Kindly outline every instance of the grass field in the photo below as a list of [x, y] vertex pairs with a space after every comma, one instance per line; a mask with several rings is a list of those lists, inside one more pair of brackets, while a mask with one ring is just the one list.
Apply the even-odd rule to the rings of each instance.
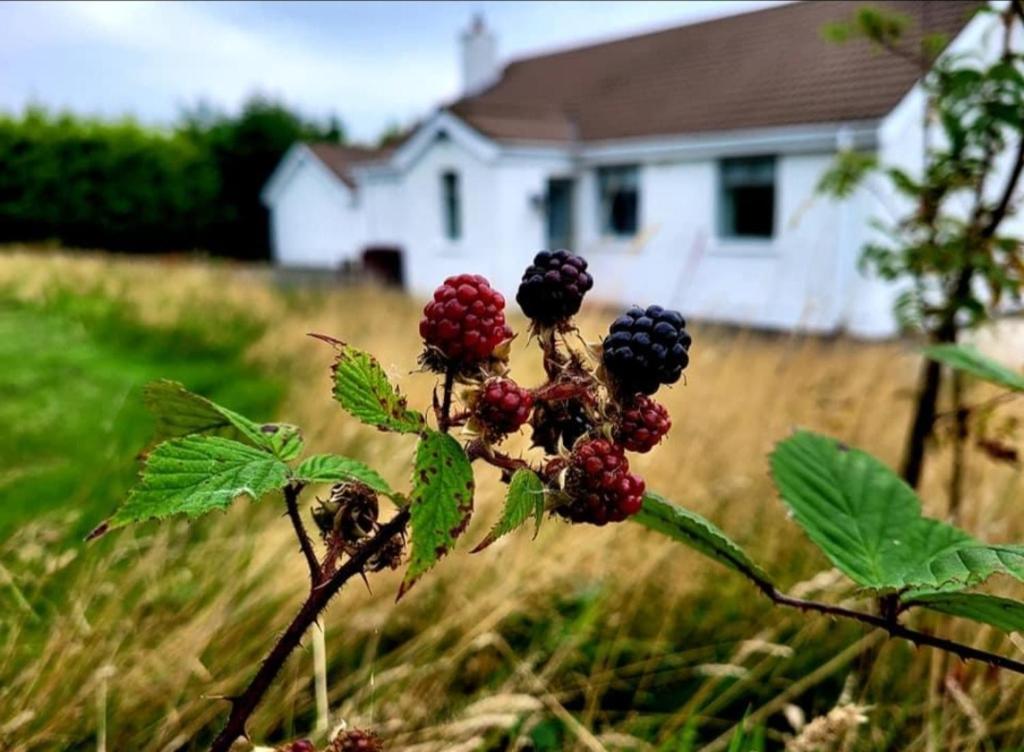
[[[373, 351], [417, 405], [427, 405], [434, 379], [414, 370], [418, 300], [369, 288], [279, 292], [256, 270], [225, 266], [12, 252], [0, 257], [0, 410], [7, 428], [0, 439], [0, 750], [94, 750], [102, 732], [109, 750], [202, 750], [227, 708], [217, 697], [237, 692], [303, 595], [303, 563], [272, 499], [192, 524], [141, 525], [85, 547], [77, 534], [100, 520], [122, 492], [147, 426], [135, 399], [140, 382], [168, 375], [257, 418], [276, 417], [303, 425], [310, 450], [345, 453], [372, 464], [399, 488], [409, 474], [410, 439], [382, 435], [347, 418], [328, 395], [330, 350], [304, 334], [326, 332]], [[325, 619], [331, 715], [352, 725], [375, 725], [394, 750], [605, 749], [722, 750], [745, 713], [754, 732], [750, 749], [781, 749], [806, 722], [836, 707], [866, 706], [867, 723], [837, 726], [823, 750], [1024, 750], [1024, 683], [975, 665], [954, 664], [847, 624], [774, 609], [745, 582], [681, 547], [628, 524], [595, 529], [548, 521], [536, 541], [518, 534], [475, 556], [460, 548], [395, 607], [397, 572], [343, 592]], [[738, 539], [791, 591], [836, 600], [859, 598], [835, 577], [785, 515], [770, 486], [765, 454], [796, 425], [827, 432], [896, 462], [918, 360], [911, 346], [768, 335], [697, 326], [689, 382], [664, 396], [675, 422], [666, 444], [633, 463], [651, 487], [706, 515]], [[965, 525], [981, 537], [998, 542], [1024, 539], [1018, 471], [972, 455]], [[305, 650], [293, 660], [249, 727], [253, 738], [267, 744], [310, 732], [314, 723], [311, 655]], [[479, 469], [477, 509], [467, 540], [477, 541], [493, 520], [502, 494], [494, 472]], [[1014, 655], [1018, 644], [988, 629], [925, 618], [920, 625]], [[940, 514], [946, 472], [939, 447], [922, 491], [930, 513]], [[526, 384], [541, 381], [540, 365], [521, 342], [513, 350], [513, 373]], [[579, 321], [584, 335], [595, 339], [612, 313], [594, 308]]]

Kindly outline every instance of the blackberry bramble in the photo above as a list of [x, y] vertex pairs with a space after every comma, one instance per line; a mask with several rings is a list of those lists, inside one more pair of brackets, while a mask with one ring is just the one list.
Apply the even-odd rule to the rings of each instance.
[[423, 359], [424, 364], [435, 370], [444, 371], [451, 367], [459, 368], [483, 361], [491, 357], [498, 345], [511, 338], [512, 333], [506, 324], [504, 311], [505, 303], [504, 297], [492, 288], [486, 279], [480, 275], [462, 274], [447, 279], [435, 290], [432, 301], [425, 306], [419, 326], [420, 334], [428, 347]]
[[692, 339], [685, 329], [685, 319], [677, 312], [653, 305], [645, 309], [633, 307], [614, 321], [603, 343], [603, 364], [620, 396], [628, 398], [637, 393], [651, 395], [663, 384], [672, 384], [678, 381], [689, 362], [688, 350]]
[[570, 499], [568, 503], [555, 509], [558, 513], [573, 522], [583, 522], [598, 525], [624, 520], [640, 510], [645, 489], [644, 480], [629, 472], [629, 465], [622, 448], [605, 439], [591, 439], [577, 444], [570, 457], [564, 490]]
[[587, 261], [566, 250], [542, 251], [536, 255], [531, 265], [527, 267], [517, 292], [516, 299], [526, 316], [539, 325], [552, 326], [566, 321], [579, 311], [584, 295], [593, 287], [593, 279], [587, 272]]

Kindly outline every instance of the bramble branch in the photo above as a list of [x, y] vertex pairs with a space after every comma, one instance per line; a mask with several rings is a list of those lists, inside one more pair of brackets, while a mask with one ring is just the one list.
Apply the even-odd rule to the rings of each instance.
[[[1024, 663], [1003, 656], [907, 627], [898, 621], [900, 608], [891, 607], [882, 615], [860, 611], [833, 604], [790, 596], [777, 589], [775, 585], [752, 570], [741, 561], [729, 558], [731, 564], [775, 604], [800, 610], [821, 613], [832, 617], [861, 622], [886, 631], [890, 637], [907, 640], [919, 646], [926, 645], [957, 656], [964, 660], [974, 660], [1024, 675]], [[882, 601], [889, 603], [883, 596]], [[909, 608], [905, 604], [902, 609]]]
[[227, 722], [210, 747], [210, 752], [227, 752], [237, 738], [246, 736], [246, 724], [291, 653], [298, 647], [304, 634], [313, 624], [331, 599], [353, 576], [361, 574], [366, 563], [397, 535], [403, 534], [409, 519], [409, 510], [405, 506], [391, 520], [384, 524], [374, 536], [345, 562], [330, 579], [318, 587], [313, 587], [296, 615], [262, 663], [256, 674], [241, 695], [231, 698], [231, 711]]
[[298, 500], [304, 485], [298, 482], [293, 482], [286, 486], [283, 490], [288, 515], [291, 521], [302, 552], [308, 566], [311, 583], [311, 587], [317, 587], [320, 583], [323, 574], [322, 569], [300, 515], [298, 507]]

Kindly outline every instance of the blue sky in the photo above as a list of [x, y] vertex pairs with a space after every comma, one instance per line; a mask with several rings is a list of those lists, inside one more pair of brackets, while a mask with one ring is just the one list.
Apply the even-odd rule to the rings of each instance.
[[534, 53], [764, 7], [772, 0], [689, 0], [685, 2], [452, 2], [273, 2], [251, 3], [221, 2], [8, 2], [0, 3], [0, 110], [18, 112], [29, 102], [101, 116], [131, 114], [150, 124], [171, 123], [182, 108], [202, 100], [231, 112], [253, 91], [274, 96], [314, 117], [339, 114], [354, 139], [373, 139], [390, 123], [408, 123], [459, 92], [457, 36], [477, 11], [497, 34], [502, 61]]

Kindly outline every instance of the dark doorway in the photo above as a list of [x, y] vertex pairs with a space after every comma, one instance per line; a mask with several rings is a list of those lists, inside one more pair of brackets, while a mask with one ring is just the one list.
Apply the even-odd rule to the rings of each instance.
[[404, 278], [401, 248], [389, 246], [375, 246], [366, 248], [363, 253], [363, 266], [369, 276], [383, 283], [400, 287], [404, 287]]
[[548, 181], [545, 204], [546, 222], [546, 241], [548, 249], [573, 249], [573, 227], [574, 181], [570, 178], [553, 178]]

